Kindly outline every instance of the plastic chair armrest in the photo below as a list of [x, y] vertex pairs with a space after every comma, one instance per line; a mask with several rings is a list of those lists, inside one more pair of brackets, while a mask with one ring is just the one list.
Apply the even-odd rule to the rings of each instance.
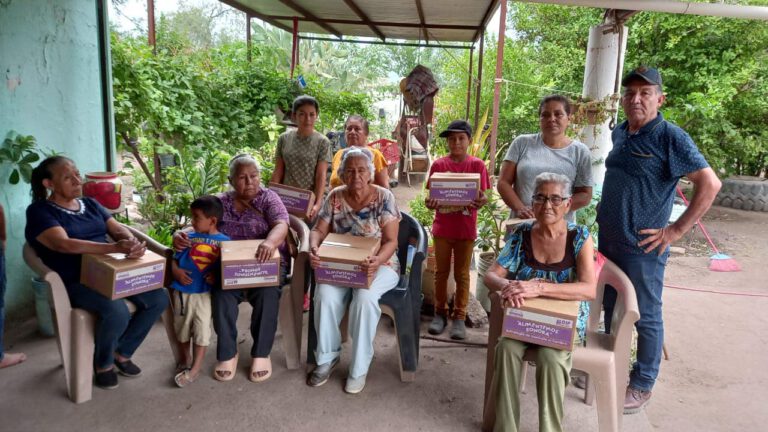
[[141, 241], [146, 242], [147, 248], [151, 251], [159, 255], [163, 256], [167, 258], [172, 258], [174, 254], [172, 249], [160, 243], [146, 234], [131, 226], [124, 225], [131, 233], [137, 240]]

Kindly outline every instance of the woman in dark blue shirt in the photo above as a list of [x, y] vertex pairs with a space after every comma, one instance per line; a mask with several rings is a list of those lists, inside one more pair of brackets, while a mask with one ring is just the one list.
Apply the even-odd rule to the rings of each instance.
[[[144, 339], [154, 323], [168, 305], [167, 295], [160, 289], [127, 297], [136, 307], [136, 311], [132, 316], [123, 300], [111, 300], [79, 283], [81, 254], [125, 253], [128, 258], [136, 258], [142, 256], [146, 250], [146, 245], [140, 242], [123, 226], [119, 223], [95, 200], [82, 197], [82, 179], [74, 161], [62, 156], [53, 156], [44, 160], [33, 171], [31, 181], [33, 202], [27, 209], [26, 240], [37, 253], [45, 264], [61, 276], [73, 307], [84, 309], [96, 315], [94, 367], [96, 385], [103, 388], [115, 388], [118, 384], [116, 368], [124, 376], [134, 377], [141, 374], [141, 370], [131, 360], [132, 355]], [[117, 241], [113, 243], [107, 242], [107, 234]]]

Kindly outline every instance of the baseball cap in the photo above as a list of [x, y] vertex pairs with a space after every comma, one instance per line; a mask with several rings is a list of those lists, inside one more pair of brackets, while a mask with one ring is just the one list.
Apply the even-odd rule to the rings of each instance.
[[642, 80], [654, 85], [662, 86], [662, 79], [660, 74], [657, 69], [644, 66], [639, 66], [624, 77], [621, 82], [622, 86], [626, 86], [632, 81], [638, 79]]
[[472, 133], [472, 129], [471, 125], [467, 122], [463, 120], [453, 120], [449, 125], [446, 130], [442, 131], [439, 135], [439, 137], [443, 138], [447, 137], [450, 133], [455, 132], [462, 132], [467, 134], [471, 139]]

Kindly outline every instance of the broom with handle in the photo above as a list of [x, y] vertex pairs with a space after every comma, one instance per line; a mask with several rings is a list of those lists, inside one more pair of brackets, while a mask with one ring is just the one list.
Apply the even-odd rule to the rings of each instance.
[[[697, 222], [701, 230], [715, 254], [710, 257], [710, 263], [709, 268], [711, 271], [726, 272], [736, 272], [741, 271], [741, 265], [729, 256], [720, 252], [718, 248], [715, 245], [705, 227], [699, 218]], [[678, 194], [687, 207], [690, 204], [678, 185], [676, 188]]]

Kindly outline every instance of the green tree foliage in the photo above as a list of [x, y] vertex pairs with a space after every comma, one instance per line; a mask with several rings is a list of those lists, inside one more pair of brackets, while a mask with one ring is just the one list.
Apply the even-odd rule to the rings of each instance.
[[[388, 52], [373, 46], [325, 41], [309, 40], [301, 40], [299, 44], [299, 57], [295, 74], [310, 76], [315, 84], [330, 92], [344, 92], [354, 88], [357, 94], [375, 94], [382, 83], [382, 78], [386, 76], [389, 64], [387, 60]], [[269, 26], [256, 25], [252, 27], [253, 35], [254, 55], [259, 56], [284, 73], [289, 73], [291, 60], [292, 38], [291, 34], [280, 29]]]
[[629, 22], [628, 58], [627, 65], [648, 64], [659, 66], [663, 74], [664, 90], [667, 95], [665, 115], [688, 132], [714, 167], [726, 174], [758, 175], [768, 169], [768, 132], [765, 127], [768, 115], [768, 27], [763, 21], [644, 13], [638, 15]]
[[[763, 21], [704, 17], [642, 12], [629, 19], [625, 70], [644, 64], [656, 66], [662, 71], [667, 102], [662, 110], [667, 119], [682, 126], [692, 137], [714, 168], [723, 174], [763, 175], [768, 168], [768, 132], [764, 127], [768, 116], [768, 28]], [[563, 92], [572, 97], [581, 94], [589, 28], [602, 22], [603, 11], [596, 9], [510, 2], [503, 66], [503, 78], [508, 81], [502, 84], [498, 137], [499, 147], [519, 134], [536, 132], [538, 128], [536, 109], [540, 97], [553, 92]], [[462, 68], [445, 58], [433, 67], [443, 85], [437, 107], [438, 129], [454, 118], [464, 117], [466, 96], [466, 65], [470, 54], [461, 53]], [[486, 53], [483, 72], [481, 113], [492, 104], [496, 40], [486, 36]]]
[[[316, 96], [321, 104], [321, 119], [318, 130], [338, 129], [347, 115], [355, 113], [370, 117], [370, 99], [365, 92], [334, 91], [326, 86], [322, 76], [306, 72], [307, 88], [301, 89], [295, 81], [289, 79], [287, 71], [275, 67], [268, 57], [274, 54], [274, 48], [257, 45], [252, 52], [253, 60], [248, 62], [245, 42], [241, 41], [218, 43], [211, 33], [214, 24], [198, 11], [186, 14], [178, 13], [167, 19], [161, 18], [158, 24], [156, 54], [145, 42], [144, 37], [121, 34], [113, 31], [111, 35], [115, 124], [120, 142], [133, 153], [142, 169], [135, 172], [135, 186], [145, 192], [139, 209], [152, 226], [156, 239], [167, 239], [169, 232], [186, 224], [191, 200], [203, 194], [220, 192], [226, 187], [227, 161], [234, 154], [246, 152], [254, 155], [262, 167], [263, 181], [272, 173], [277, 136], [283, 131], [275, 112], [288, 112], [295, 97], [303, 92]], [[158, 154], [169, 154], [176, 166], [158, 168]], [[357, 88], [351, 84], [346, 90]]]

